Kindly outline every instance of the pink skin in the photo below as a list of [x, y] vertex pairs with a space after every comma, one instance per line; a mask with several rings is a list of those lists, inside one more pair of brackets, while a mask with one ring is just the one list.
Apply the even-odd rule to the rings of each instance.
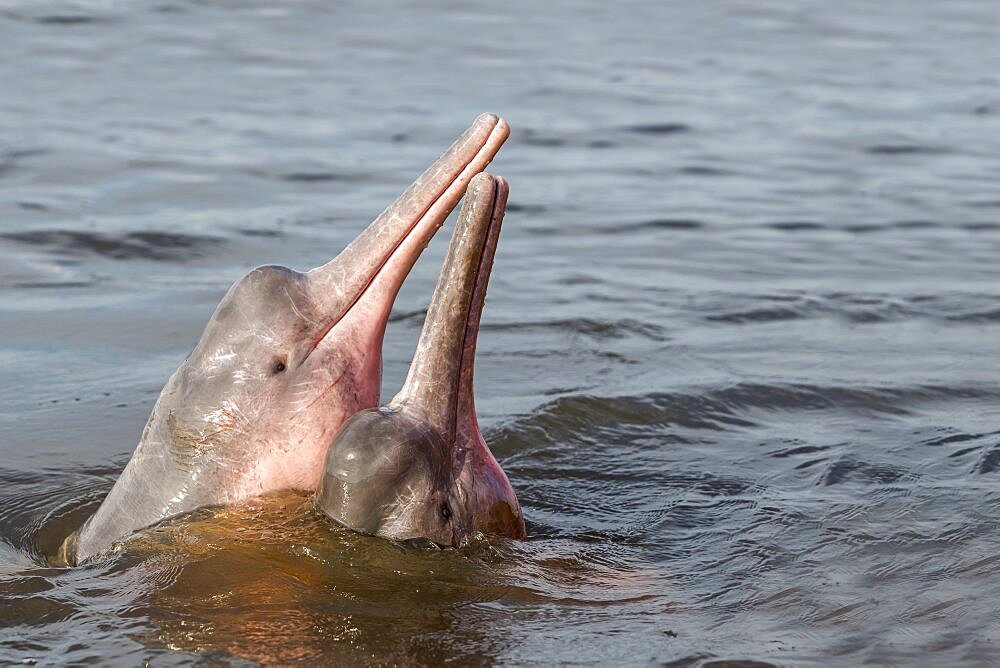
[[64, 543], [61, 556], [73, 564], [99, 554], [140, 529], [200, 507], [238, 503], [262, 493], [285, 489], [315, 491], [322, 474], [325, 450], [345, 420], [357, 411], [378, 405], [383, 334], [396, 294], [421, 252], [464, 193], [469, 181], [486, 167], [510, 133], [506, 121], [485, 113], [395, 202], [333, 260], [304, 274], [276, 266], [258, 267], [234, 285], [220, 303], [195, 349], [170, 378], [156, 403], [131, 460], [96, 513]]

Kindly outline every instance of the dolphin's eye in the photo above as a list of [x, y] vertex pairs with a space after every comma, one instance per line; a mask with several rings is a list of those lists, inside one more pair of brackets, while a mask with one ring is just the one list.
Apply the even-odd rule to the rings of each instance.
[[450, 520], [452, 516], [452, 512], [448, 504], [446, 502], [441, 505], [440, 509], [440, 513], [443, 519], [446, 521]]
[[277, 374], [286, 371], [286, 365], [283, 360], [277, 360], [273, 365], [273, 373]]

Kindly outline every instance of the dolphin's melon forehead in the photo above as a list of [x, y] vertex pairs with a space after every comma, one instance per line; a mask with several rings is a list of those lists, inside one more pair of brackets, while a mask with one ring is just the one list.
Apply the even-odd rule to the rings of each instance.
[[375, 409], [369, 409], [360, 412], [347, 421], [327, 451], [324, 480], [337, 481], [341, 484], [356, 484], [400, 482], [402, 478], [428, 476], [434, 473], [431, 469], [434, 452], [446, 448], [441, 436], [424, 422], [414, 420], [403, 414]]
[[279, 265], [265, 265], [254, 269], [233, 284], [220, 303], [213, 319], [219, 320], [229, 318], [236, 311], [250, 309], [257, 311], [272, 311], [293, 299], [297, 306], [309, 303], [307, 284], [304, 274]]
[[401, 490], [415, 486], [428, 484], [430, 475], [426, 461], [408, 439], [407, 435], [410, 431], [405, 420], [400, 420], [398, 415], [384, 414], [375, 409], [368, 409], [358, 413], [345, 423], [327, 452], [323, 473], [315, 499], [316, 508], [340, 524], [356, 531], [371, 534], [377, 533], [392, 504], [400, 498]]
[[311, 295], [309, 283], [305, 275], [282, 266], [270, 265], [256, 268], [238, 281], [231, 287], [219, 304], [206, 327], [200, 341], [201, 346], [213, 347], [224, 343], [237, 344], [258, 337], [261, 343], [267, 343], [272, 347], [295, 347], [304, 337], [311, 337], [330, 319], [325, 317]]

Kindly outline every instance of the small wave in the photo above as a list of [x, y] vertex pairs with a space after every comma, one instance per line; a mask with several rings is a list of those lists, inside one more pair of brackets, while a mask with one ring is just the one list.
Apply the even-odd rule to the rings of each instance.
[[982, 474], [992, 473], [1000, 470], [1000, 443], [989, 448], [983, 450], [981, 455], [976, 463], [975, 468], [976, 472]]
[[213, 236], [166, 232], [132, 232], [121, 234], [113, 234], [57, 229], [7, 233], [0, 234], [0, 238], [16, 243], [38, 247], [55, 254], [77, 257], [84, 255], [90, 255], [122, 260], [182, 261], [200, 257], [224, 243], [222, 238]]
[[0, 17], [22, 22], [29, 22], [49, 26], [62, 26], [67, 27], [106, 23], [110, 23], [110, 17], [101, 15], [80, 13], [73, 12], [71, 8], [66, 8], [70, 10], [65, 13], [43, 13], [39, 14], [14, 11], [0, 11]]
[[6, 491], [0, 497], [0, 535], [23, 554], [44, 564], [55, 555], [64, 538], [75, 529], [95, 510], [111, 485], [114, 476], [122, 469], [118, 466], [95, 469], [78, 469], [71, 472], [51, 471], [28, 472], [0, 469], [0, 483]]
[[423, 308], [424, 309], [419, 309], [404, 311], [399, 311], [393, 310], [390, 314], [388, 321], [391, 323], [412, 321], [415, 322], [421, 322], [426, 317], [427, 309]]
[[996, 208], [1000, 209], [1000, 199], [992, 200], [994, 199], [986, 199], [982, 200], [976, 200], [965, 203], [966, 205], [972, 208], [983, 209], [989, 209]]
[[[571, 147], [589, 149], [603, 150], [617, 147], [620, 142], [609, 137], [621, 132], [646, 137], [666, 137], [690, 133], [693, 127], [682, 123], [668, 122], [661, 123], [642, 123], [613, 128], [589, 129], [585, 132], [566, 132], [555, 134], [548, 130], [543, 131], [532, 128], [528, 128], [517, 134], [513, 140], [527, 146], [551, 149]], [[595, 137], [595, 132], [606, 135]]]
[[678, 173], [689, 176], [710, 177], [715, 177], [732, 176], [737, 172], [720, 168], [703, 165], [690, 165], [679, 168]]
[[637, 232], [645, 230], [657, 230], [661, 229], [670, 230], [693, 230], [705, 227], [705, 223], [699, 220], [682, 218], [659, 218], [650, 220], [624, 224], [619, 226], [609, 226], [601, 228], [597, 228], [595, 231], [613, 234], [625, 232]]
[[926, 220], [901, 220], [890, 223], [890, 227], [907, 230], [930, 229], [938, 228], [942, 227], [942, 224], [938, 222]]
[[831, 446], [819, 445], [798, 445], [798, 446], [785, 449], [772, 453], [770, 456], [777, 458], [783, 458], [806, 454], [812, 454], [827, 451]]
[[324, 183], [339, 180], [338, 176], [331, 172], [322, 171], [318, 172], [295, 172], [282, 175], [280, 178], [285, 181], [295, 183]]
[[856, 234], [865, 234], [877, 232], [887, 229], [884, 226], [876, 224], [866, 223], [862, 223], [858, 224], [852, 224], [846, 225], [841, 228], [845, 231]]
[[907, 155], [940, 155], [948, 152], [946, 148], [926, 145], [912, 144], [878, 144], [864, 148], [865, 152], [874, 155], [900, 156]]
[[284, 233], [280, 230], [272, 229], [245, 228], [238, 230], [239, 234], [247, 237], [264, 238], [275, 238], [283, 236]]
[[652, 135], [656, 136], [673, 135], [691, 132], [692, 128], [687, 124], [672, 122], [667, 122], [663, 123], [637, 124], [623, 127], [626, 132], [644, 135]]
[[952, 221], [914, 220], [902, 220], [879, 223], [872, 222], [868, 223], [837, 224], [812, 221], [783, 221], [771, 222], [762, 224], [766, 228], [784, 232], [809, 232], [820, 231], [843, 232], [855, 234], [891, 233], [902, 230], [912, 232], [916, 231], [939, 230], [958, 231], [978, 233], [1000, 230], [1000, 223], [990, 221], [956, 222]]
[[534, 215], [545, 213], [548, 209], [544, 205], [536, 204], [525, 204], [514, 202], [508, 202], [506, 209], [507, 213], [518, 213]]
[[990, 310], [967, 313], [953, 315], [946, 318], [950, 321], [966, 323], [981, 323], [1000, 322], [1000, 309], [990, 309]]
[[566, 145], [566, 140], [557, 137], [545, 136], [539, 134], [528, 130], [522, 140], [522, 143], [531, 146], [550, 148], [561, 147]]
[[[921, 386], [863, 388], [801, 384], [772, 385], [751, 383], [741, 383], [729, 387], [693, 392], [657, 393], [635, 396], [606, 397], [590, 395], [565, 396], [541, 406], [528, 416], [498, 427], [491, 436], [491, 445], [500, 453], [517, 453], [526, 450], [525, 440], [534, 445], [606, 438], [613, 433], [621, 437], [658, 433], [665, 427], [678, 427], [694, 430], [720, 431], [756, 427], [764, 417], [758, 412], [829, 411], [859, 416], [888, 418], [909, 416], [922, 405], [935, 402], [979, 400], [1000, 400], [1000, 390], [994, 388]], [[774, 455], [778, 457], [811, 453], [812, 449], [797, 446]]]
[[2, 177], [7, 173], [16, 169], [21, 161], [28, 158], [44, 155], [48, 151], [38, 148], [25, 148], [21, 149], [13, 149], [0, 152], [0, 177]]
[[[545, 330], [550, 329], [571, 334], [582, 335], [601, 340], [618, 339], [636, 336], [659, 342], [669, 339], [665, 329], [657, 325], [632, 319], [625, 319], [614, 321], [583, 318], [518, 322], [510, 323], [484, 323], [481, 329], [493, 331], [521, 331], [535, 329]], [[410, 316], [402, 316], [398, 319], [405, 319]]]
[[[826, 294], [718, 295], [703, 307], [708, 313], [703, 318], [709, 322], [739, 325], [758, 324], [832, 316], [854, 323], [883, 323], [918, 317], [953, 323], [983, 323], [1000, 321], [1000, 300], [994, 295], [982, 295], [968, 294], [935, 296], [925, 295], [900, 296], [866, 293], [835, 293]], [[725, 302], [753, 300], [754, 305], [736, 309]]]
[[829, 486], [851, 481], [858, 481], [869, 484], [890, 484], [911, 476], [904, 468], [897, 466], [864, 462], [848, 456], [843, 456], [829, 463], [820, 478], [819, 484]]
[[803, 310], [789, 307], [767, 307], [707, 316], [706, 321], [733, 324], [762, 323], [799, 319], [808, 317], [808, 312]]
[[798, 231], [810, 231], [827, 229], [827, 226], [821, 223], [809, 221], [782, 221], [780, 222], [770, 223], [765, 226], [775, 230], [795, 232]]
[[60, 25], [67, 26], [89, 24], [100, 23], [106, 21], [96, 16], [77, 14], [58, 14], [56, 15], [47, 15], [35, 17], [33, 21], [40, 24], [49, 25]]
[[25, 281], [23, 282], [15, 282], [9, 286], [15, 289], [26, 289], [30, 290], [39, 289], [66, 289], [92, 287], [96, 284], [96, 281]]
[[[653, 218], [653, 219], [619, 223], [615, 224], [591, 225], [581, 232], [586, 234], [605, 235], [620, 235], [624, 233], [644, 232], [661, 230], [674, 231], [685, 231], [698, 230], [706, 227], [706, 223], [700, 220], [688, 218]], [[558, 227], [538, 226], [526, 228], [526, 231], [538, 236], [554, 236], [562, 233]]]
[[1000, 432], [976, 433], [950, 433], [924, 440], [921, 444], [926, 446], [935, 447], [960, 443], [965, 443], [995, 436], [1000, 435]]

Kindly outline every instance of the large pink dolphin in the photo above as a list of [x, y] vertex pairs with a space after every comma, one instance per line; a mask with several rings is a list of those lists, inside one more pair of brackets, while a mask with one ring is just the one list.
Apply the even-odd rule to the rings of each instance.
[[133, 456], [95, 514], [63, 543], [63, 557], [72, 564], [101, 553], [139, 529], [200, 507], [233, 504], [266, 492], [283, 489], [315, 490], [323, 473], [325, 450], [343, 423], [355, 412], [378, 405], [381, 376], [381, 350], [385, 326], [399, 288], [425, 246], [460, 199], [471, 179], [488, 165], [510, 133], [506, 121], [485, 113], [391, 206], [329, 263], [304, 273], [277, 266], [259, 266], [232, 286], [217, 308], [195, 349], [169, 379], [152, 411]]

